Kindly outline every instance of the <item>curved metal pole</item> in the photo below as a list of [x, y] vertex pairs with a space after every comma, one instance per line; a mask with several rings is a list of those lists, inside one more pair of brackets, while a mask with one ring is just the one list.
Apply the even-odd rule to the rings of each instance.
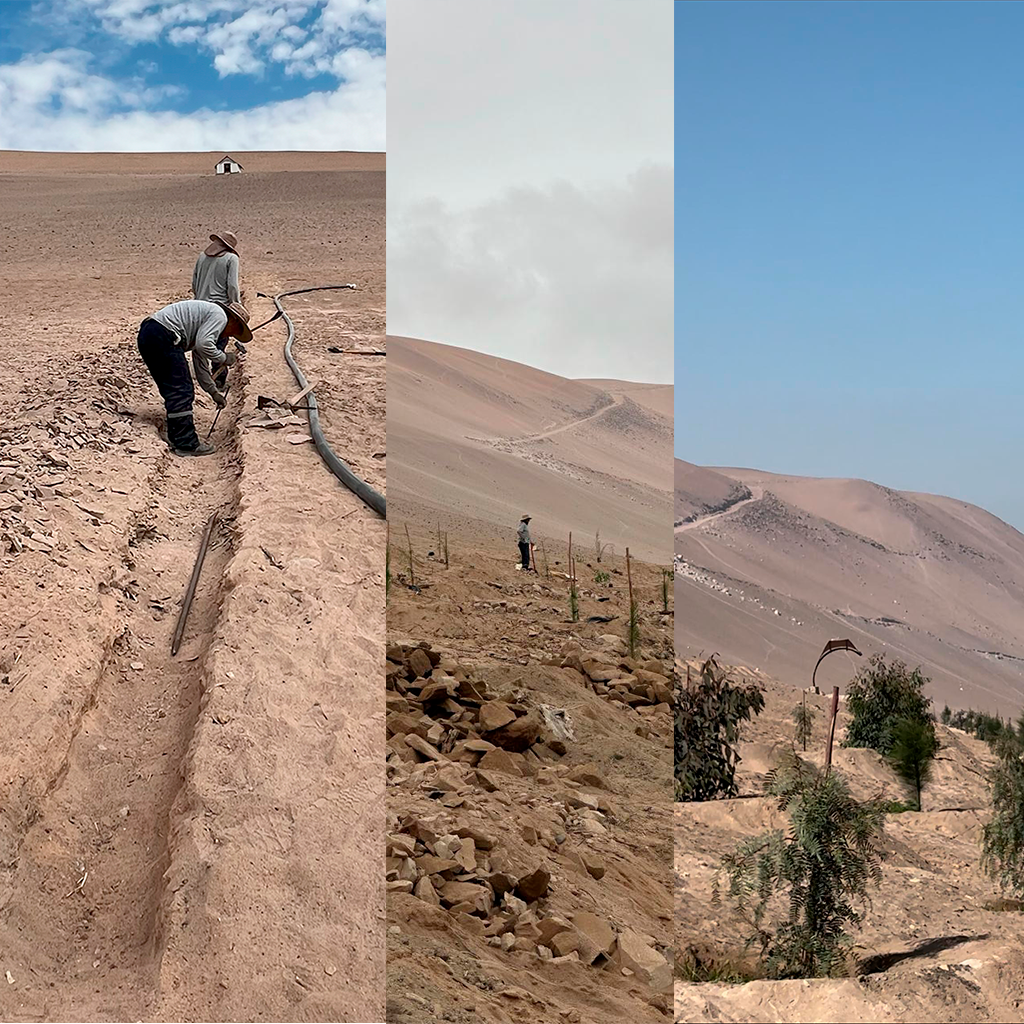
[[[308, 395], [308, 412], [310, 432], [318, 452], [338, 479], [380, 516], [386, 519], [386, 500], [381, 494], [360, 478], [334, 453], [323, 434], [319, 421], [318, 405], [312, 389]], [[354, 284], [342, 284], [310, 287], [293, 290], [273, 295], [273, 302], [286, 323], [288, 332], [284, 353], [285, 358], [301, 388], [309, 388], [308, 382], [292, 355], [291, 350], [295, 334], [294, 325], [280, 301], [283, 297], [321, 290], [356, 289]]]
[[[817, 692], [815, 679], [817, 668], [825, 657], [834, 652], [840, 650], [851, 651], [859, 656], [863, 656], [849, 639], [834, 639], [827, 642], [815, 665], [812, 675], [812, 688]], [[826, 774], [830, 771], [838, 708], [839, 686], [833, 686], [830, 720], [830, 728], [827, 742], [825, 762], [825, 770]]]
[[857, 655], [862, 657], [862, 653], [847, 639], [840, 640], [831, 640], [827, 642], [815, 665], [812, 675], [812, 688], [816, 688], [815, 678], [817, 669], [825, 657], [835, 651], [842, 650], [846, 650], [851, 651]]

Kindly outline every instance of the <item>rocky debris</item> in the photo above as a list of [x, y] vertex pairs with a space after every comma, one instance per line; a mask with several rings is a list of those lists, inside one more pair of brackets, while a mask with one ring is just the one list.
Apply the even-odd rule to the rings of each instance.
[[140, 453], [133, 428], [126, 418], [134, 414], [120, 399], [130, 386], [122, 377], [104, 376], [95, 381], [94, 396], [86, 412], [79, 411], [83, 404], [74, 407], [53, 403], [37, 410], [42, 415], [32, 422], [9, 426], [0, 433], [0, 554], [19, 554], [26, 549], [52, 555], [62, 546], [53, 510], [65, 501], [90, 522], [103, 521], [104, 511], [78, 501], [83, 492], [74, 482], [74, 453], [83, 449], [100, 452], [119, 450], [135, 455]]
[[387, 726], [389, 754], [405, 760], [455, 761], [490, 771], [516, 775], [532, 775], [541, 764], [555, 762], [565, 753], [567, 737], [572, 735], [571, 723], [563, 710], [544, 706], [532, 708], [521, 702], [521, 695], [513, 693], [492, 696], [481, 682], [473, 680], [470, 668], [454, 659], [445, 657], [428, 646], [393, 645], [387, 649]]
[[[491, 692], [477, 669], [424, 643], [391, 645], [387, 649], [386, 679], [389, 809], [385, 868], [388, 893], [408, 894], [448, 914], [456, 925], [509, 955], [578, 963], [627, 973], [661, 998], [664, 978], [672, 976], [667, 955], [625, 924], [601, 915], [598, 906], [572, 910], [574, 892], [605, 879], [609, 867], [592, 847], [616, 827], [619, 816], [608, 779], [597, 763], [563, 764], [576, 737], [567, 711], [547, 704], [532, 705], [523, 691]], [[607, 682], [588, 682], [612, 692], [611, 682], [627, 679], [621, 689], [639, 698], [636, 705], [619, 701], [625, 707], [657, 709], [666, 686], [659, 662], [625, 663], [622, 658], [585, 652], [577, 643], [558, 658], [573, 663], [557, 669], [583, 675], [587, 667], [613, 670]], [[491, 831], [486, 819], [505, 824]], [[529, 822], [516, 818], [529, 811]]]
[[631, 708], [639, 715], [646, 718], [661, 717], [661, 725], [670, 720], [672, 695], [671, 664], [656, 659], [638, 660], [618, 652], [615, 647], [622, 642], [620, 638], [611, 635], [600, 638], [605, 644], [605, 651], [586, 651], [578, 641], [567, 641], [558, 658], [547, 659], [546, 663], [556, 665], [575, 674], [578, 682], [587, 686], [607, 701]]

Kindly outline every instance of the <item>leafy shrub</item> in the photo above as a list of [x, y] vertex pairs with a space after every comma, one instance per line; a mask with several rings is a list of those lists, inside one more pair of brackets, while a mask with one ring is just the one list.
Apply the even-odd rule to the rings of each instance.
[[852, 718], [843, 744], [848, 747], [864, 747], [873, 749], [884, 755], [888, 754], [894, 742], [894, 731], [898, 722], [908, 719], [925, 723], [932, 721], [929, 709], [930, 699], [924, 696], [923, 690], [929, 679], [922, 675], [919, 667], [911, 671], [904, 662], [898, 659], [888, 663], [884, 655], [876, 654], [847, 687], [847, 702]]
[[756, 685], [741, 686], [731, 683], [712, 656], [702, 664], [698, 681], [691, 680], [689, 670], [685, 688], [676, 688], [674, 716], [675, 790], [677, 801], [701, 801], [736, 795], [735, 770], [740, 757], [736, 749], [742, 723], [752, 719], [764, 709], [764, 696]]
[[991, 773], [990, 780], [993, 808], [992, 820], [982, 828], [982, 866], [986, 873], [997, 880], [1003, 890], [1009, 890], [1018, 896], [1024, 896], [1024, 760], [1018, 751], [1009, 751], [999, 761]]
[[[728, 879], [728, 895], [743, 911], [753, 904], [753, 933], [749, 943], [759, 941], [767, 975], [772, 978], [819, 977], [840, 974], [845, 967], [850, 938], [848, 929], [861, 922], [861, 913], [854, 905], [869, 905], [869, 887], [880, 882], [885, 807], [879, 802], [860, 803], [853, 798], [846, 782], [834, 768], [827, 773], [802, 761], [794, 751], [788, 751], [766, 780], [766, 792], [779, 798], [779, 808], [789, 813], [790, 829], [776, 829], [742, 841], [734, 853], [723, 858], [722, 870]], [[763, 924], [773, 902], [788, 906], [788, 917], [773, 929]], [[715, 878], [714, 901], [720, 899], [720, 878]]]

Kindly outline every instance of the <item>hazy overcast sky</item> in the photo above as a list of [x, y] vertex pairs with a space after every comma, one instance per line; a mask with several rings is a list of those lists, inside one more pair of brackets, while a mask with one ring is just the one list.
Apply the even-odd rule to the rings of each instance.
[[567, 376], [599, 376], [663, 382], [672, 381], [673, 85], [672, 4], [659, 0], [571, 0], [481, 4], [475, 0], [391, 0], [389, 21], [388, 142], [388, 331], [490, 352]]

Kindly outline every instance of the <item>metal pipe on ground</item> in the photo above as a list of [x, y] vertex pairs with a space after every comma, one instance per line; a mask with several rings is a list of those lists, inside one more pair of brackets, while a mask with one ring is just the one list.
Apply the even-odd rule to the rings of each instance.
[[179, 650], [189, 612], [193, 601], [197, 584], [206, 555], [213, 528], [218, 518], [218, 513], [214, 512], [210, 517], [205, 527], [196, 559], [173, 636], [170, 655], [175, 656]]
[[[318, 451], [328, 467], [343, 484], [382, 517], [386, 519], [386, 500], [379, 492], [355, 474], [333, 451], [327, 441], [320, 426], [318, 407], [314, 393], [310, 391], [308, 397], [308, 412], [310, 433]], [[309, 388], [309, 383], [296, 362], [291, 351], [295, 335], [294, 325], [280, 301], [283, 297], [322, 290], [356, 289], [354, 284], [343, 284], [310, 287], [279, 293], [271, 298], [286, 324], [288, 333], [284, 351], [285, 359], [302, 389]]]

